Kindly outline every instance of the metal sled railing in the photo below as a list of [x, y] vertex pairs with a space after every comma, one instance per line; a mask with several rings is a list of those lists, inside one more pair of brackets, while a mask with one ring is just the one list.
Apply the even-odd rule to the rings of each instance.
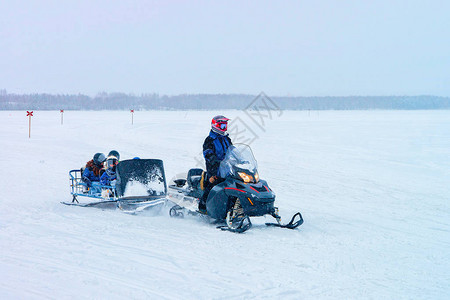
[[109, 189], [112, 193], [110, 199], [117, 199], [117, 193], [115, 187], [108, 185], [102, 185], [96, 181], [94, 186], [90, 187], [84, 182], [82, 178], [82, 174], [80, 169], [78, 169], [69, 171], [69, 177], [71, 190], [71, 194], [72, 194], [75, 200], [77, 196], [79, 196], [97, 199], [104, 199], [100, 196], [103, 189]]

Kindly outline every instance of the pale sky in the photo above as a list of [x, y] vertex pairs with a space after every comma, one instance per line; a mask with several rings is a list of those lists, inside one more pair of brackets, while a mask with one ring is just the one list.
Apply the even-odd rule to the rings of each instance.
[[450, 1], [341, 0], [277, 1], [146, 1], [83, 0], [68, 1], [0, 0], [0, 88], [12, 93], [79, 93], [94, 95], [99, 92], [154, 93], [173, 95], [185, 93], [238, 93], [257, 94], [262, 91], [271, 96], [422, 95], [450, 96]]

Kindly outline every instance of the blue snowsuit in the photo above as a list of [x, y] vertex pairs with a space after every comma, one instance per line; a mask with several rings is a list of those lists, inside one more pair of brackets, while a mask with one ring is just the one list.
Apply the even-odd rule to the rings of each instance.
[[203, 154], [206, 162], [206, 166], [207, 172], [208, 177], [214, 176], [218, 176], [218, 170], [221, 162], [224, 158], [228, 148], [232, 144], [231, 140], [227, 135], [225, 136], [219, 134], [211, 130], [208, 136], [205, 140], [203, 146]]
[[96, 176], [93, 171], [88, 168], [85, 168], [83, 173], [82, 175], [84, 180], [86, 181], [86, 179], [87, 179], [92, 182], [93, 181], [100, 181], [100, 180], [99, 176]]
[[99, 182], [100, 180], [101, 167], [98, 166], [94, 164], [93, 160], [92, 160], [88, 162], [87, 163], [82, 175], [82, 180], [86, 183], [88, 187], [92, 187], [92, 182]]
[[107, 172], [105, 171], [100, 178], [100, 183], [103, 185], [111, 185], [111, 183], [112, 181], [117, 179], [116, 173], [115, 172], [112, 174], [111, 175]]
[[203, 154], [205, 159], [207, 172], [205, 180], [205, 186], [202, 197], [200, 198], [199, 205], [199, 209], [202, 210], [206, 209], [206, 201], [210, 191], [216, 185], [225, 180], [221, 178], [216, 179], [213, 183], [208, 182], [211, 177], [219, 175], [219, 167], [221, 162], [225, 157], [227, 150], [232, 143], [230, 138], [226, 135], [221, 135], [211, 130], [208, 136], [205, 140], [203, 146]]

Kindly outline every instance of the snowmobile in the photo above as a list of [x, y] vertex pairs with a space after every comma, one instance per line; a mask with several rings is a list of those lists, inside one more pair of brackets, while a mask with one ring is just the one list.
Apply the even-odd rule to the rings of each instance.
[[[100, 185], [98, 182], [90, 187], [82, 180], [82, 170], [78, 169], [69, 171], [69, 175], [71, 190], [72, 202], [61, 202], [62, 204], [86, 207], [109, 208], [118, 208], [127, 213], [135, 213], [151, 207], [160, 207], [166, 204], [167, 187], [166, 182], [163, 164], [162, 160], [156, 159], [132, 159], [120, 161], [116, 167], [117, 179], [110, 185]], [[85, 201], [81, 200], [81, 196]]]
[[[257, 163], [249, 146], [244, 144], [231, 145], [219, 167], [219, 174], [223, 181], [212, 188], [208, 196], [206, 204], [206, 215], [218, 222], [225, 221], [225, 225], [217, 226], [219, 229], [240, 233], [244, 232], [251, 227], [250, 217], [270, 215], [276, 219], [277, 223], [266, 223], [266, 225], [292, 229], [296, 228], [304, 222], [300, 211], [293, 216], [288, 224], [282, 224], [278, 209], [274, 206], [275, 194], [270, 188], [265, 180], [260, 180], [257, 168]], [[168, 199], [175, 204], [169, 211], [170, 217], [184, 217], [185, 213], [197, 215], [202, 215], [198, 210], [198, 203], [203, 193], [201, 185], [205, 172], [201, 169], [195, 168], [188, 171], [186, 178], [174, 179], [169, 188]]]

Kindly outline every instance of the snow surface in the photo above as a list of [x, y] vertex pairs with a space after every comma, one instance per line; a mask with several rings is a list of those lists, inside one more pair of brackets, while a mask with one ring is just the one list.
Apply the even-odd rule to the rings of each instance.
[[[1, 195], [0, 206], [0, 299], [68, 298], [151, 299], [248, 299], [449, 299], [450, 292], [450, 111], [303, 111], [272, 114], [260, 128], [241, 111], [171, 111], [135, 112], [132, 126], [130, 112], [65, 112], [62, 126], [59, 111], [35, 111], [32, 121], [31, 139], [28, 138], [28, 119], [24, 111], [0, 111], [0, 164], [4, 170], [0, 174]], [[158, 158], [163, 160], [167, 179], [196, 165], [211, 117], [220, 113], [234, 119], [239, 118], [252, 127], [256, 137], [251, 146], [258, 162], [261, 179], [266, 179], [277, 195], [277, 204], [285, 220], [299, 209], [306, 222], [297, 230], [264, 227], [264, 218], [253, 218], [254, 227], [242, 235], [216, 230], [214, 226], [195, 219], [170, 219], [166, 211], [156, 214], [149, 212], [132, 215], [113, 210], [64, 206], [59, 201], [70, 201], [68, 171], [80, 167], [97, 151], [119, 150], [122, 158]]]

